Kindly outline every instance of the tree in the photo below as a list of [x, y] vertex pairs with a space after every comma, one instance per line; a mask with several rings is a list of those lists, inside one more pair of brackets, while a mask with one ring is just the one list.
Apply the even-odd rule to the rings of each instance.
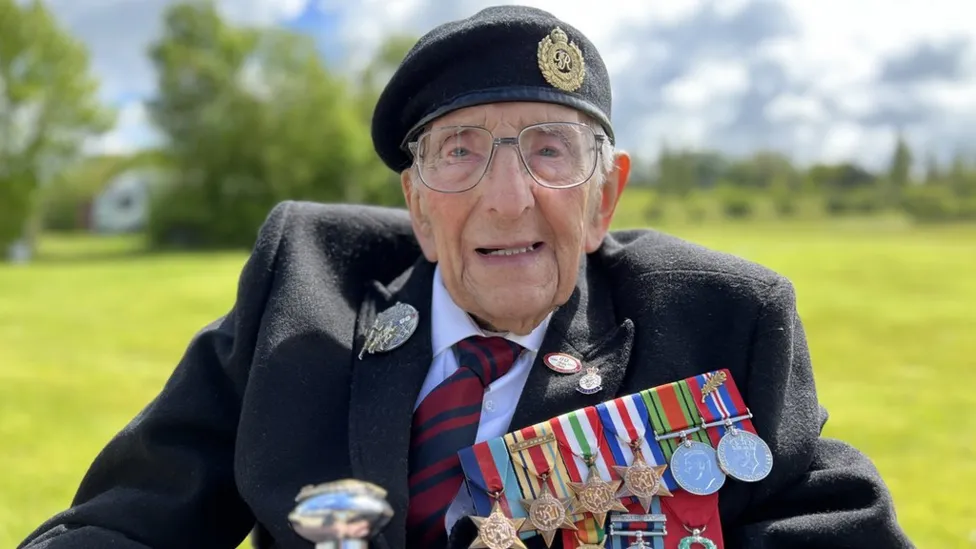
[[4, 257], [7, 247], [23, 235], [32, 247], [38, 228], [38, 213], [34, 207], [38, 188], [55, 177], [77, 158], [84, 140], [109, 129], [114, 121], [111, 112], [98, 102], [97, 93], [98, 82], [90, 75], [88, 55], [85, 47], [58, 25], [55, 19], [40, 0], [23, 3], [13, 0], [0, 0], [0, 258]]
[[[386, 39], [381, 45], [374, 57], [358, 77], [357, 103], [362, 122], [368, 129], [371, 125], [373, 112], [382, 89], [418, 39], [410, 35], [395, 34]], [[394, 173], [374, 155], [366, 160], [359, 183], [350, 188], [346, 199], [353, 202], [365, 202], [389, 205], [401, 204], [403, 200], [398, 174]]]
[[348, 83], [328, 73], [311, 39], [285, 30], [233, 27], [221, 19], [212, 2], [194, 2], [173, 5], [165, 15], [163, 36], [151, 48], [150, 55], [158, 72], [159, 94], [150, 104], [150, 115], [166, 135], [177, 178], [153, 203], [150, 225], [150, 241], [157, 245], [175, 244], [214, 247], [251, 246], [257, 229], [272, 206], [283, 199], [345, 201], [360, 182], [372, 156], [368, 129], [359, 116]]
[[930, 153], [927, 157], [925, 171], [925, 184], [929, 185], [938, 184], [941, 182], [942, 178], [941, 168], [939, 164], [938, 160], [934, 154]]
[[885, 187], [883, 193], [885, 205], [890, 207], [896, 205], [911, 181], [911, 173], [913, 162], [913, 157], [910, 149], [900, 132], [897, 138]]

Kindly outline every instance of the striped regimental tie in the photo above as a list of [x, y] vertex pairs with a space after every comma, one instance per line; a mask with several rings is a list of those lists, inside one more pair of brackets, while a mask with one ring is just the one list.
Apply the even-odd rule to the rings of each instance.
[[520, 345], [500, 337], [473, 336], [460, 341], [456, 346], [459, 368], [426, 396], [414, 413], [411, 439], [409, 488], [410, 498], [407, 520], [409, 548], [442, 547], [446, 545], [445, 514], [461, 487], [464, 475], [456, 452], [475, 443], [485, 388], [509, 371], [522, 350]]

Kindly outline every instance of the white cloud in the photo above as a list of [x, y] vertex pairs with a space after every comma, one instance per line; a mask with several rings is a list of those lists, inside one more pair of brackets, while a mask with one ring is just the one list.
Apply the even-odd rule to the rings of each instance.
[[784, 93], [779, 95], [765, 107], [766, 118], [773, 122], [817, 122], [827, 118], [827, 113], [820, 98], [807, 94]]
[[83, 149], [86, 154], [94, 155], [107, 154], [127, 154], [145, 148], [154, 146], [160, 143], [161, 137], [149, 122], [148, 112], [145, 105], [142, 101], [130, 101], [121, 107], [117, 115], [116, 125], [113, 130], [102, 135], [88, 140], [84, 145]]
[[[893, 85], [878, 82], [887, 58], [915, 50], [922, 40], [940, 44], [959, 36], [970, 39], [970, 51], [963, 61], [976, 75], [976, 3], [953, 0], [783, 0], [756, 8], [756, 0], [670, 0], [664, 3], [641, 0], [605, 0], [597, 4], [560, 0], [502, 0], [506, 3], [525, 3], [551, 12], [582, 30], [600, 50], [618, 87], [614, 88], [614, 118], [629, 129], [619, 140], [638, 152], [655, 152], [662, 141], [736, 150], [780, 143], [790, 153], [805, 161], [858, 160], [871, 166], [887, 159], [897, 126], [907, 130], [914, 142], [927, 149], [952, 150], [976, 139], [976, 76]], [[238, 22], [270, 24], [295, 17], [312, 5], [340, 19], [338, 28], [329, 27], [330, 36], [320, 36], [346, 68], [362, 66], [387, 34], [396, 31], [419, 35], [448, 20], [464, 17], [497, 2], [485, 0], [220, 0], [221, 11]], [[162, 11], [175, 0], [47, 0], [61, 20], [91, 48], [94, 69], [103, 81], [103, 98], [143, 97], [154, 89], [153, 73], [146, 59], [146, 46], [159, 35]], [[117, 130], [93, 145], [101, 150], [121, 150], [146, 140], [145, 115], [131, 103], [126, 105]], [[773, 25], [773, 7], [786, 9], [794, 27], [791, 31], [763, 34], [762, 24]], [[707, 23], [708, 30], [697, 32], [693, 25]], [[727, 52], [723, 41], [737, 42]], [[762, 63], [776, 71], [756, 69]]]
[[749, 71], [745, 65], [727, 60], [714, 60], [694, 65], [687, 74], [667, 85], [662, 91], [662, 95], [667, 105], [680, 109], [692, 110], [705, 108], [718, 102], [740, 94], [750, 85]]
[[860, 160], [869, 167], [877, 168], [885, 164], [894, 147], [895, 135], [887, 129], [877, 128], [868, 128], [849, 121], [839, 121], [828, 126], [823, 134], [823, 140], [819, 148], [819, 160], [826, 162], [854, 162]]

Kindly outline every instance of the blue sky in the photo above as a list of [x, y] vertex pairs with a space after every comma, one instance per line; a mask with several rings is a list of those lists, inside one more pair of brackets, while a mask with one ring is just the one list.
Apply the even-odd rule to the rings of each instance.
[[[801, 163], [853, 160], [874, 168], [886, 164], [897, 131], [902, 130], [919, 155], [934, 154], [946, 160], [958, 150], [976, 150], [976, 3], [953, 0], [695, 0], [605, 0], [596, 4], [561, 0], [525, 0], [528, 4], [547, 9], [584, 32], [599, 48], [609, 68], [614, 88], [614, 124], [621, 144], [631, 151], [653, 156], [665, 139], [672, 145], [742, 154], [768, 147], [791, 155]], [[55, 13], [91, 50], [94, 70], [102, 83], [102, 95], [120, 109], [118, 125], [112, 132], [88, 144], [92, 152], [127, 152], [151, 143], [153, 133], [141, 101], [153, 92], [154, 78], [144, 54], [146, 45], [159, 33], [161, 13], [173, 0], [47, 0]], [[331, 66], [350, 71], [364, 64], [385, 35], [395, 31], [418, 35], [447, 20], [468, 16], [492, 3], [477, 0], [218, 0], [221, 10], [230, 20], [263, 25], [282, 25], [314, 36]]]

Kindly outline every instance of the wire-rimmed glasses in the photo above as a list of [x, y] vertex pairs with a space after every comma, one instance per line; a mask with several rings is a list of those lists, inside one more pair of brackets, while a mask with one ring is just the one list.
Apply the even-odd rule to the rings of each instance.
[[516, 137], [495, 137], [488, 129], [477, 126], [453, 126], [439, 127], [425, 132], [409, 145], [422, 182], [432, 190], [448, 193], [464, 192], [474, 187], [482, 180], [499, 145], [515, 146], [522, 164], [535, 181], [545, 187], [563, 189], [577, 186], [587, 181], [594, 174], [605, 135], [597, 134], [589, 125], [570, 122], [547, 122], [528, 126], [522, 129]]

